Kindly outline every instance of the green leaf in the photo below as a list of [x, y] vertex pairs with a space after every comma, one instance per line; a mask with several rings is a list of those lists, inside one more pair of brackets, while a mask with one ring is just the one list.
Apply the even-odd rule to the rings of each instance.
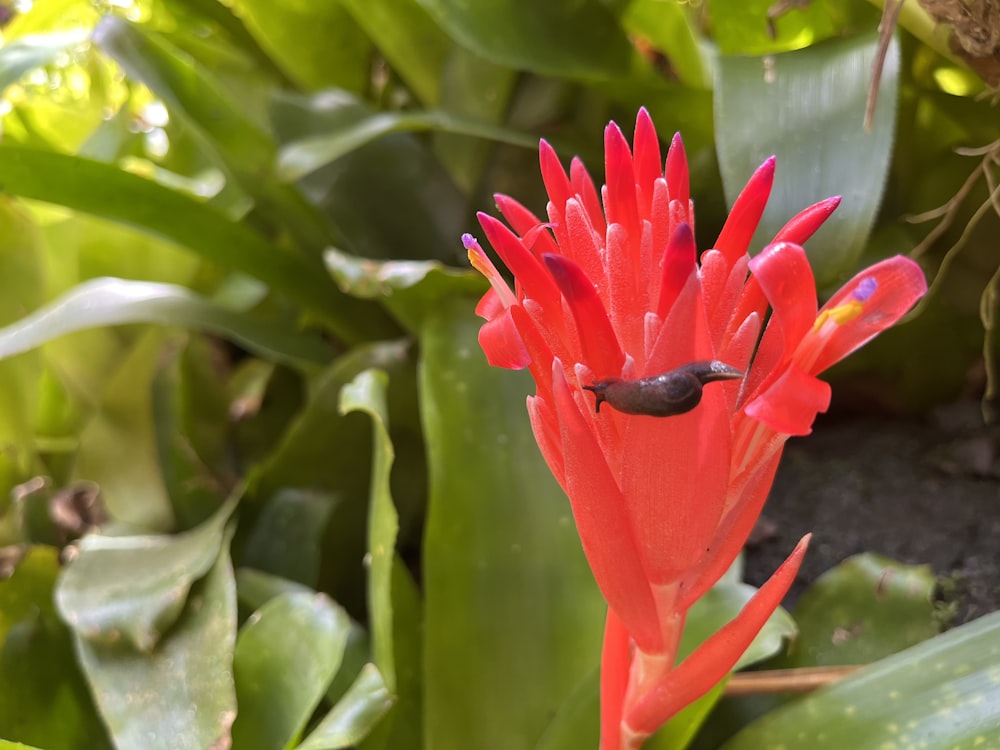
[[69, 30], [21, 37], [5, 44], [0, 49], [0, 93], [11, 85], [18, 82], [27, 72], [50, 63], [61, 53], [85, 43], [90, 37], [89, 29], [77, 28]]
[[827, 666], [869, 663], [936, 636], [938, 628], [934, 621], [933, 597], [936, 583], [934, 575], [929, 566], [907, 566], [874, 554], [867, 553], [850, 558], [819, 578], [800, 598], [793, 613], [800, 632], [789, 653], [776, 667]]
[[207, 259], [258, 278], [321, 317], [337, 335], [349, 342], [382, 336], [386, 331], [385, 321], [374, 306], [362, 304], [341, 294], [325, 275], [316, 272], [308, 264], [273, 246], [248, 228], [230, 221], [220, 212], [185, 195], [107, 164], [58, 153], [0, 143], [0, 183], [6, 192], [59, 205], [126, 224], [175, 242]]
[[117, 747], [150, 750], [179, 750], [227, 746], [237, 707], [232, 672], [236, 625], [235, 585], [226, 539], [206, 576], [192, 587], [183, 611], [156, 649], [147, 654], [134, 651], [128, 644], [91, 641], [77, 631], [76, 643], [80, 660], [96, 700]]
[[374, 140], [390, 133], [398, 132], [435, 130], [497, 141], [534, 149], [537, 145], [537, 139], [529, 135], [440, 111], [419, 112], [390, 112], [374, 113], [330, 133], [311, 137], [288, 144], [282, 148], [278, 158], [278, 176], [287, 181], [297, 180]]
[[249, 316], [226, 309], [182, 287], [174, 285], [112, 278], [99, 278], [82, 283], [52, 302], [0, 331], [0, 359], [13, 356], [71, 332], [97, 327], [135, 323], [154, 323], [179, 326], [211, 332], [235, 341], [260, 356], [294, 366], [313, 366], [330, 360], [333, 351], [320, 340], [265, 320], [255, 320]]
[[424, 104], [430, 106], [438, 103], [441, 74], [452, 47], [451, 41], [432, 20], [416, 0], [340, 0], [340, 4], [345, 8], [378, 48], [381, 54]]
[[376, 667], [371, 664], [365, 666], [351, 687], [338, 703], [320, 722], [314, 731], [298, 746], [298, 750], [335, 750], [352, 747], [362, 740], [382, 718], [392, 705], [391, 695]]
[[622, 20], [629, 33], [646, 39], [655, 45], [658, 51], [668, 58], [671, 69], [682, 83], [693, 88], [711, 88], [712, 77], [700, 48], [696, 22], [694, 18], [697, 11], [690, 5], [683, 3], [663, 2], [659, 0], [632, 0], [628, 5]]
[[420, 0], [421, 4], [455, 40], [479, 54], [507, 66], [542, 74], [575, 78], [606, 78], [625, 73], [628, 69], [632, 51], [625, 35], [606, 3], [595, 0], [550, 0], [541, 4], [530, 0], [513, 0], [503, 3], [469, 3], [462, 0]]
[[338, 497], [326, 492], [286, 488], [266, 500], [244, 542], [240, 561], [242, 565], [272, 574], [313, 588], [317, 588], [323, 548], [323, 537], [330, 518], [338, 503]]
[[93, 533], [80, 540], [78, 557], [63, 571], [56, 593], [56, 604], [62, 617], [83, 641], [110, 647], [134, 649], [149, 654], [177, 622], [187, 604], [192, 586], [217, 563], [227, 524], [237, 502], [234, 497], [211, 518], [193, 530], [173, 536], [107, 536]]
[[[864, 3], [844, 3], [837, 0], [818, 0], [807, 4], [777, 5], [769, 0], [710, 0], [713, 37], [722, 52], [728, 55], [762, 55], [802, 48], [838, 35], [844, 36], [860, 28], [874, 28], [878, 21], [878, 13]], [[774, 12], [773, 27], [767, 21]]]
[[723, 57], [719, 60], [715, 102], [715, 124], [719, 162], [730, 206], [752, 173], [768, 156], [777, 155], [777, 169], [773, 192], [751, 248], [759, 250], [801, 209], [835, 194], [844, 196], [838, 211], [806, 245], [819, 285], [826, 285], [854, 269], [876, 218], [891, 160], [900, 67], [899, 45], [893, 40], [887, 51], [872, 132], [866, 132], [863, 125], [871, 65], [879, 43], [878, 33], [871, 32], [768, 58], [771, 62], [740, 57]]
[[388, 431], [388, 408], [386, 400], [388, 377], [383, 371], [367, 370], [358, 375], [341, 391], [340, 408], [342, 414], [358, 411], [366, 413], [371, 417], [373, 428], [373, 452], [368, 521], [368, 612], [372, 641], [373, 660], [380, 673], [389, 692], [394, 694], [396, 687], [393, 639], [392, 578], [396, 539], [399, 527], [398, 517], [390, 491], [390, 475], [395, 453]]
[[910, 648], [874, 664], [853, 675], [764, 716], [724, 745], [724, 750], [812, 750], [856, 748], [920, 747], [929, 750], [996, 747], [996, 731], [1000, 721], [1000, 613], [994, 613]]
[[335, 86], [361, 93], [368, 82], [370, 46], [351, 16], [339, 2], [312, 3], [308, 2], [276, 3], [266, 0], [236, 0], [231, 6], [234, 13], [241, 18], [251, 34], [281, 69], [300, 87], [308, 91]]
[[530, 429], [524, 403], [532, 388], [529, 375], [489, 368], [477, 345], [478, 320], [472, 314], [472, 299], [452, 296], [431, 308], [425, 315], [421, 335], [421, 399], [430, 470], [431, 495], [424, 543], [423, 580], [425, 595], [425, 739], [438, 750], [466, 749], [472, 736], [483, 750], [534, 746], [563, 700], [598, 663], [606, 608], [584, 560], [569, 505], [541, 458]]
[[234, 653], [234, 674], [239, 712], [232, 729], [232, 740], [235, 747], [245, 750], [282, 750], [293, 747], [341, 663], [350, 627], [348, 615], [325, 595], [303, 592], [282, 594], [270, 600], [252, 616], [239, 632]]

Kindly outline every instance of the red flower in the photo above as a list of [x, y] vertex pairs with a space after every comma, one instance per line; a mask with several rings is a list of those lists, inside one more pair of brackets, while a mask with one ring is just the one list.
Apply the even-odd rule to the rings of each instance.
[[807, 542], [806, 538], [736, 618], [679, 665], [674, 660], [687, 609], [716, 582], [737, 556], [761, 511], [787, 437], [808, 434], [816, 414], [828, 408], [831, 389], [815, 376], [898, 320], [927, 289], [919, 266], [904, 257], [890, 258], [857, 275], [818, 312], [814, 278], [802, 244], [838, 206], [839, 197], [820, 202], [794, 217], [763, 252], [751, 260], [746, 252], [772, 187], [775, 159], [766, 160], [742, 191], [714, 247], [697, 258], [686, 158], [679, 135], [673, 139], [663, 170], [656, 131], [645, 109], [637, 117], [633, 154], [616, 124], [605, 129], [606, 181], [600, 196], [581, 162], [574, 158], [568, 177], [548, 143], [540, 143], [541, 172], [549, 197], [547, 224], [511, 198], [497, 195], [497, 204], [512, 229], [485, 213], [478, 216], [488, 240], [516, 278], [512, 291], [474, 238], [462, 237], [471, 261], [492, 285], [476, 309], [486, 319], [478, 339], [491, 365], [514, 369], [530, 367], [538, 391], [527, 404], [534, 435], [550, 468], [569, 497], [586, 556], [609, 608], [602, 659], [602, 749], [635, 748], [661, 724], [724, 677], [776, 608], [796, 575]]

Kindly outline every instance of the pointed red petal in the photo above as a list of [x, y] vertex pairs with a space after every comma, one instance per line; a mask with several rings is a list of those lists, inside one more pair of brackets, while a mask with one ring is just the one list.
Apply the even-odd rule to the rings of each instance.
[[551, 201], [561, 207], [573, 193], [569, 180], [554, 150], [548, 142], [543, 139], [539, 144], [539, 159], [542, 177], [546, 190]]
[[754, 173], [738, 197], [716, 242], [714, 248], [722, 251], [731, 263], [747, 252], [750, 242], [762, 216], [773, 184], [775, 165], [775, 157], [771, 156]]
[[824, 306], [823, 310], [833, 309], [857, 296], [863, 296], [859, 288], [863, 284], [875, 290], [866, 292], [861, 314], [838, 327], [829, 337], [818, 359], [809, 370], [814, 373], [821, 372], [863, 345], [880, 332], [896, 323], [927, 291], [927, 283], [923, 272], [917, 263], [903, 256], [896, 256], [880, 262], [855, 276]]
[[665, 171], [665, 177], [670, 193], [670, 199], [679, 201], [686, 207], [690, 198], [689, 171], [686, 153], [680, 133], [676, 133], [673, 137], [666, 160]]
[[618, 376], [624, 363], [624, 355], [606, 310], [592, 282], [575, 262], [565, 256], [549, 254], [542, 257], [572, 311], [581, 338], [582, 360], [599, 377]]
[[810, 538], [808, 534], [799, 543], [789, 557], [744, 607], [737, 617], [708, 639], [663, 680], [659, 685], [644, 696], [633, 706], [627, 707], [623, 724], [638, 734], [650, 735], [677, 712], [703, 695], [727, 675], [776, 609], [796, 576]]
[[585, 208], [592, 224], [597, 231], [603, 235], [607, 222], [594, 182], [582, 161], [575, 157], [571, 162], [570, 177], [573, 189]]
[[649, 218], [655, 181], [664, 175], [661, 167], [659, 141], [654, 125], [646, 109], [641, 107], [637, 116], [633, 142], [635, 179], [638, 192], [642, 200], [642, 204], [639, 208], [639, 215], [643, 218]]
[[662, 274], [659, 301], [655, 310], [661, 318], [666, 318], [671, 308], [696, 266], [697, 260], [697, 252], [694, 236], [689, 225], [682, 222], [673, 233], [665, 249], [662, 264]]
[[524, 295], [537, 300], [552, 318], [554, 326], [560, 326], [561, 314], [560, 293], [541, 261], [527, 249], [521, 239], [499, 220], [480, 211], [477, 216], [487, 238], [494, 249], [513, 274]]
[[[529, 210], [517, 201], [501, 194], [496, 194], [494, 198], [498, 208], [517, 234], [523, 238], [544, 224]], [[546, 252], [558, 252], [558, 248], [548, 231], [542, 231], [533, 233], [534, 242], [530, 243], [525, 242], [529, 250], [537, 257]]]
[[801, 245], [814, 234], [839, 205], [841, 201], [841, 196], [835, 196], [819, 202], [803, 210], [789, 221], [776, 235], [773, 242], [785, 241]]
[[612, 122], [605, 128], [605, 160], [607, 195], [605, 210], [608, 224], [619, 223], [625, 228], [631, 240], [637, 245], [639, 239], [636, 188], [636, 177], [634, 172], [632, 156], [626, 139], [616, 124]]

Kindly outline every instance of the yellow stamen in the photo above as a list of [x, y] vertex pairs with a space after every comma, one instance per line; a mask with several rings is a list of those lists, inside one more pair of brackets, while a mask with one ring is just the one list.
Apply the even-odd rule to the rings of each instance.
[[837, 325], [843, 325], [857, 318], [863, 312], [863, 303], [857, 300], [851, 300], [851, 301], [833, 308], [821, 312], [818, 316], [813, 327], [813, 331], [818, 333], [823, 327], [827, 321], [831, 321]]

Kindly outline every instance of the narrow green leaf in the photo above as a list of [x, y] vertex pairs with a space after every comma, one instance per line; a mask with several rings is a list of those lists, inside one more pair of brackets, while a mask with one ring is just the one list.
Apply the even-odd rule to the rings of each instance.
[[304, 262], [278, 249], [244, 226], [231, 222], [220, 212], [185, 195], [104, 163], [48, 151], [0, 143], [0, 186], [8, 193], [52, 203], [126, 224], [177, 243], [206, 259], [246, 273], [265, 282], [278, 291], [296, 300], [323, 319], [339, 337], [350, 342], [384, 336], [387, 330], [384, 318], [376, 308], [344, 296], [329, 279]]
[[632, 50], [627, 39], [607, 4], [594, 0], [550, 0], [541, 4], [530, 0], [513, 0], [503, 3], [469, 3], [462, 0], [419, 0], [443, 28], [457, 41], [475, 52], [506, 66], [544, 74], [576, 78], [606, 78], [627, 72]]
[[362, 740], [382, 718], [392, 705], [392, 697], [376, 667], [369, 663], [363, 669], [351, 687], [339, 702], [320, 722], [316, 728], [297, 749], [299, 750], [336, 750], [352, 747]]
[[472, 313], [472, 299], [452, 296], [435, 304], [424, 316], [421, 340], [421, 399], [430, 470], [431, 495], [424, 543], [423, 580], [425, 595], [425, 741], [437, 750], [467, 749], [471, 737], [482, 750], [533, 747], [564, 699], [597, 665], [606, 609], [584, 559], [568, 503], [542, 460], [528, 424], [524, 398], [533, 390], [527, 374], [489, 368], [477, 344], [478, 320]]
[[846, 748], [917, 747], [935, 750], [998, 747], [996, 730], [1000, 723], [1000, 613], [994, 613], [875, 663], [856, 674], [798, 700], [761, 718], [724, 745], [724, 750], [842, 750]]
[[264, 320], [259, 320], [221, 307], [183, 287], [167, 284], [100, 277], [84, 282], [52, 302], [0, 331], [0, 359], [10, 357], [72, 332], [96, 327], [142, 323], [173, 325], [211, 332], [231, 339], [263, 357], [299, 367], [319, 364], [329, 360], [332, 352], [321, 340]]
[[396, 687], [393, 639], [392, 578], [396, 539], [399, 527], [398, 516], [390, 492], [390, 475], [395, 453], [388, 431], [388, 409], [386, 399], [388, 377], [383, 371], [365, 370], [341, 391], [340, 402], [341, 413], [360, 411], [370, 415], [373, 426], [373, 453], [368, 522], [368, 609], [372, 643], [373, 661], [381, 674], [387, 690], [394, 694]]
[[100, 709], [117, 747], [150, 750], [180, 750], [230, 746], [230, 729], [236, 716], [236, 699], [232, 672], [236, 625], [235, 585], [226, 540], [206, 577], [193, 586], [183, 611], [168, 634], [150, 654], [133, 651], [126, 643], [104, 643], [89, 640], [78, 633], [76, 639], [79, 657]]
[[287, 181], [297, 180], [374, 140], [390, 133], [398, 132], [435, 130], [503, 142], [532, 149], [537, 146], [537, 138], [504, 128], [441, 111], [419, 112], [388, 112], [376, 113], [330, 133], [293, 142], [283, 147], [278, 158], [278, 176]]
[[790, 218], [810, 204], [836, 194], [844, 197], [839, 209], [806, 246], [819, 284], [824, 285], [853, 270], [875, 221], [891, 161], [900, 70], [899, 44], [893, 41], [887, 50], [872, 133], [866, 132], [863, 123], [872, 61], [879, 45], [879, 34], [874, 31], [792, 52], [765, 58], [723, 57], [719, 59], [715, 101], [715, 124], [719, 161], [728, 202], [731, 206], [752, 172], [769, 156], [777, 155], [777, 169], [773, 192], [751, 248], [759, 251]]
[[238, 634], [233, 666], [239, 712], [232, 728], [232, 745], [243, 750], [282, 750], [293, 747], [341, 663], [351, 623], [345, 611], [323, 594], [303, 593], [286, 593], [272, 599], [250, 617]]
[[80, 541], [78, 555], [62, 574], [55, 595], [58, 612], [83, 641], [132, 649], [150, 653], [176, 623], [187, 603], [190, 589], [218, 560], [227, 522], [235, 507], [235, 496], [210, 519], [193, 530], [173, 536], [107, 536], [92, 533]]

